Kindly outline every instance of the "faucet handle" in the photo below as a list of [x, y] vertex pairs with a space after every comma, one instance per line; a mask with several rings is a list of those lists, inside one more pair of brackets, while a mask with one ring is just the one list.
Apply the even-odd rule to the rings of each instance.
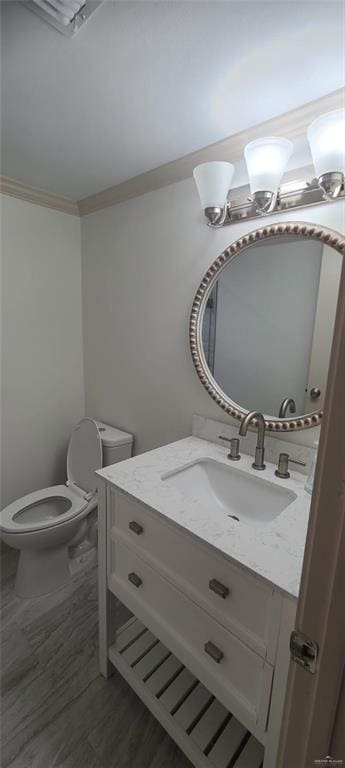
[[306, 466], [306, 463], [302, 461], [296, 459], [292, 459], [287, 453], [280, 453], [278, 463], [277, 469], [275, 471], [275, 476], [286, 479], [290, 478], [290, 473], [288, 470], [289, 466], [289, 462], [302, 466]]
[[218, 435], [219, 439], [223, 440], [230, 443], [230, 451], [227, 455], [228, 460], [236, 461], [240, 460], [241, 456], [239, 452], [239, 442], [240, 444], [239, 438], [234, 437], [230, 438], [228, 438], [224, 436]]

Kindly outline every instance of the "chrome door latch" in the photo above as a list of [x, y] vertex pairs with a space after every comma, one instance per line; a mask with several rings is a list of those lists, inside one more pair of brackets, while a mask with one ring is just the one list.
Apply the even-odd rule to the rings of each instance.
[[313, 674], [316, 672], [316, 667], [319, 650], [318, 644], [314, 641], [311, 640], [306, 636], [300, 632], [293, 630], [290, 636], [290, 649], [291, 659], [304, 668], [304, 669]]

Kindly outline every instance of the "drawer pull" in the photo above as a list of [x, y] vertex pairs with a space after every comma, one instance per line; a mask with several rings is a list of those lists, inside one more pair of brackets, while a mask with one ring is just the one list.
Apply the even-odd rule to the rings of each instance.
[[209, 582], [209, 589], [211, 590], [224, 599], [230, 594], [230, 592], [229, 588], [224, 585], [216, 579], [211, 579]]
[[204, 648], [205, 652], [217, 663], [219, 664], [223, 658], [224, 657], [224, 653], [215, 645], [210, 641], [209, 641], [205, 643]]
[[143, 528], [140, 524], [135, 521], [130, 521], [129, 523], [129, 527], [135, 534], [139, 535], [143, 533]]
[[132, 572], [128, 574], [128, 580], [137, 588], [139, 588], [140, 587], [142, 583], [142, 579], [134, 572]]

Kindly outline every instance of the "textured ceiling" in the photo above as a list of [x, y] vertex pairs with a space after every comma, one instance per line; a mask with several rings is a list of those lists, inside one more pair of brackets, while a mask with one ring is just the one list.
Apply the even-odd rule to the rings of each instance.
[[344, 3], [334, 1], [251, 2], [230, 0], [223, 2], [159, 0], [138, 2], [106, 0], [75, 38], [65, 38], [15, 0], [2, 0], [2, 173], [28, 184], [74, 198], [80, 198], [115, 184], [326, 94], [342, 86], [344, 79], [343, 39]]

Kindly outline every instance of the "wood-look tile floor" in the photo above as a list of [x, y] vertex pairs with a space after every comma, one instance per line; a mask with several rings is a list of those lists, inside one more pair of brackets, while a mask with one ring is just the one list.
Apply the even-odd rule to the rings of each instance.
[[1, 591], [1, 715], [2, 747], [0, 764], [2, 768], [192, 768], [190, 763], [117, 672], [107, 681], [98, 672], [97, 626], [97, 575], [95, 567], [77, 576], [69, 586], [52, 595], [32, 600], [19, 599], [14, 593], [14, 580], [18, 553], [3, 546], [0, 553], [2, 578]]

